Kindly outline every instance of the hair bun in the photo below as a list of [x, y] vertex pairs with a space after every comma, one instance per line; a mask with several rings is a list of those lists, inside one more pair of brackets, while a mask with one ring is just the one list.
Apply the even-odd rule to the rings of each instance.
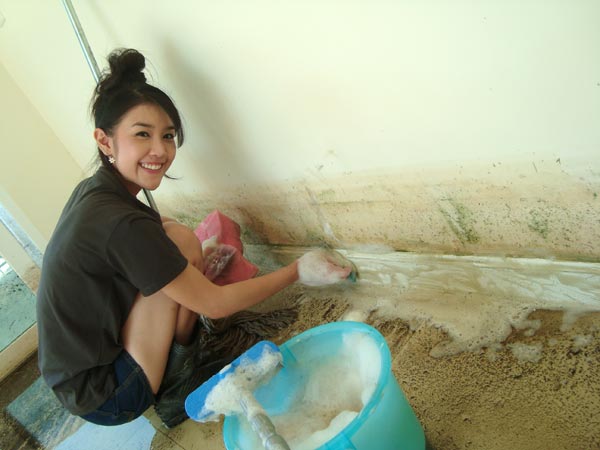
[[146, 82], [146, 78], [143, 72], [145, 65], [145, 57], [135, 49], [117, 49], [110, 54], [108, 58], [109, 66], [109, 72], [104, 75], [99, 82], [98, 91], [100, 92], [114, 89], [126, 85], [142, 84]]

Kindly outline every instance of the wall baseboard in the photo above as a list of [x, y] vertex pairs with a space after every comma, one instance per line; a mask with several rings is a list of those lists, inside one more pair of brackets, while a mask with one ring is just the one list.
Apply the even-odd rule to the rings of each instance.
[[34, 324], [5, 349], [0, 354], [0, 382], [2, 381], [29, 358], [37, 349], [38, 337], [37, 325]]

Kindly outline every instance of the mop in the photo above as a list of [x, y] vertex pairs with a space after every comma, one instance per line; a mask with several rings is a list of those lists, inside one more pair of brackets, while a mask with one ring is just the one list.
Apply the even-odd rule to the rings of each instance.
[[262, 444], [266, 450], [291, 450], [284, 438], [278, 434], [268, 415], [253, 395], [253, 391], [273, 377], [282, 366], [283, 359], [278, 347], [270, 341], [261, 341], [242, 354], [229, 365], [224, 368], [205, 382], [198, 388], [189, 394], [185, 402], [185, 408], [189, 417], [198, 422], [206, 422], [218, 420], [221, 414], [228, 416], [243, 414], [252, 428], [258, 435]]

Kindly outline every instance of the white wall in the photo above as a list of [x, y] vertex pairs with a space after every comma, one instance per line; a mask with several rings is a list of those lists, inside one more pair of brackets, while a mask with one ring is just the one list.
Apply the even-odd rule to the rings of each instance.
[[[2, 136], [2, 155], [0, 167], [0, 202], [9, 212], [38, 247], [44, 249], [55, 225], [64, 204], [75, 183], [82, 178], [83, 172], [56, 136], [9, 75], [0, 63], [0, 91], [2, 95], [0, 106], [0, 136]], [[7, 241], [13, 239], [9, 233], [2, 233], [0, 241], [0, 251], [16, 270], [22, 274], [20, 267], [28, 264], [22, 260], [22, 251], [14, 251], [14, 243]]]
[[[494, 253], [596, 259], [600, 254], [600, 199], [600, 127], [596, 126], [600, 115], [600, 3], [596, 1], [378, 1], [370, 2], [348, 1], [185, 1], [161, 2], [105, 0], [101, 2], [73, 1], [100, 66], [111, 49], [121, 46], [136, 47], [146, 54], [154, 82], [173, 96], [185, 119], [187, 139], [171, 172], [182, 180], [164, 183], [155, 194], [161, 208], [194, 224], [215, 205], [227, 211], [249, 229], [247, 239], [282, 244], [311, 244], [324, 240], [335, 245], [378, 243], [406, 250], [463, 253]], [[94, 83], [60, 1], [0, 0], [0, 11], [7, 19], [0, 31], [0, 58], [9, 72], [80, 166], [85, 167], [94, 153], [87, 107]]]

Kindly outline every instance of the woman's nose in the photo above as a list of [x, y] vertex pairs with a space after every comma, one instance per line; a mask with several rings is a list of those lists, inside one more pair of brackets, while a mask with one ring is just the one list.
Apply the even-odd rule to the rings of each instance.
[[162, 156], [167, 153], [167, 144], [161, 139], [153, 139], [152, 141], [152, 145], [150, 150], [150, 154], [157, 156]]

